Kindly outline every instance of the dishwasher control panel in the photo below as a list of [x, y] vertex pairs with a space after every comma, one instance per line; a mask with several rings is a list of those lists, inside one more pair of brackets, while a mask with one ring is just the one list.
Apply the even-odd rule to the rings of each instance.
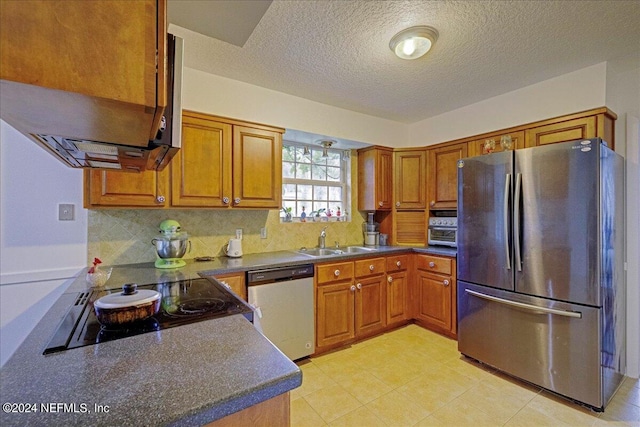
[[248, 286], [256, 285], [256, 284], [299, 279], [304, 278], [313, 277], [314, 273], [314, 268], [313, 264], [305, 264], [297, 266], [278, 267], [266, 269], [249, 271], [247, 274], [247, 278]]

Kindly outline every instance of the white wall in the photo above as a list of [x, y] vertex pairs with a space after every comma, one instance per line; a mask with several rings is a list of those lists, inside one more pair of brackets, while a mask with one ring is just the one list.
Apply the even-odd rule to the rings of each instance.
[[639, 264], [640, 256], [640, 147], [640, 54], [616, 59], [607, 63], [607, 88], [606, 95], [608, 107], [619, 114], [615, 129], [616, 137], [616, 151], [623, 153], [626, 159], [627, 195], [627, 226], [626, 230], [627, 246], [627, 296], [628, 306], [636, 309], [628, 310], [627, 314], [628, 375], [635, 377], [640, 376], [640, 312], [636, 307], [640, 307], [640, 268]]
[[183, 108], [223, 116], [261, 123], [343, 139], [385, 146], [401, 146], [407, 138], [407, 124], [378, 118], [331, 106], [234, 80], [206, 73], [194, 69], [184, 68]]
[[605, 106], [606, 74], [606, 62], [592, 66], [513, 91], [418, 122], [409, 125], [406, 146], [421, 146], [434, 144], [537, 121]]
[[[87, 211], [82, 208], [82, 172], [65, 166], [48, 153], [4, 122], [0, 121], [0, 337], [0, 366], [4, 363], [62, 292], [70, 283], [69, 279], [85, 266], [87, 254]], [[57, 221], [58, 203], [70, 203], [75, 205], [75, 221]]]

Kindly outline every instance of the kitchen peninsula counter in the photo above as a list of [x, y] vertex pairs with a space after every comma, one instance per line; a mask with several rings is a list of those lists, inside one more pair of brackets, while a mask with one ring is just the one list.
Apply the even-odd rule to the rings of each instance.
[[61, 320], [76, 298], [78, 289], [86, 287], [80, 276], [57, 301], [0, 371], [0, 394], [3, 405], [0, 421], [2, 426], [57, 425], [74, 426], [123, 425], [158, 426], [162, 425], [199, 426], [280, 395], [300, 386], [302, 377], [300, 369], [263, 336], [241, 314], [213, 319], [46, 355], [41, 354]]

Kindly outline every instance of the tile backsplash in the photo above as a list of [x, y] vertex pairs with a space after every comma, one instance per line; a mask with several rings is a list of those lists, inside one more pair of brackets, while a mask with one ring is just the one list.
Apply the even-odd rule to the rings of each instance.
[[[155, 246], [150, 241], [159, 234], [158, 226], [164, 219], [173, 219], [178, 221], [191, 242], [191, 251], [183, 258], [187, 259], [202, 256], [224, 256], [223, 247], [230, 238], [234, 238], [236, 228], [243, 228], [243, 250], [245, 254], [298, 249], [302, 247], [316, 247], [322, 227], [327, 226], [326, 244], [331, 247], [337, 241], [342, 245], [363, 244], [362, 227], [365, 217], [357, 212], [346, 222], [280, 223], [279, 211], [273, 210], [159, 210], [125, 209], [121, 210], [90, 210], [88, 217], [88, 248], [87, 261], [91, 262], [97, 256], [107, 265], [147, 262], [153, 262], [156, 258]], [[262, 227], [267, 227], [267, 239], [262, 239], [259, 233]]]

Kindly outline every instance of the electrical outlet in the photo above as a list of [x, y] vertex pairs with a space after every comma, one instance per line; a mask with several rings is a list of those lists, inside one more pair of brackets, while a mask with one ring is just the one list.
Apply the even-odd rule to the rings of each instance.
[[267, 228], [265, 227], [263, 227], [260, 229], [260, 233], [261, 239], [266, 239], [267, 237]]
[[74, 219], [74, 204], [58, 204], [58, 220], [63, 221], [73, 221]]
[[243, 236], [243, 230], [242, 228], [238, 228], [237, 230], [236, 228], [236, 239], [237, 239], [241, 240]]

